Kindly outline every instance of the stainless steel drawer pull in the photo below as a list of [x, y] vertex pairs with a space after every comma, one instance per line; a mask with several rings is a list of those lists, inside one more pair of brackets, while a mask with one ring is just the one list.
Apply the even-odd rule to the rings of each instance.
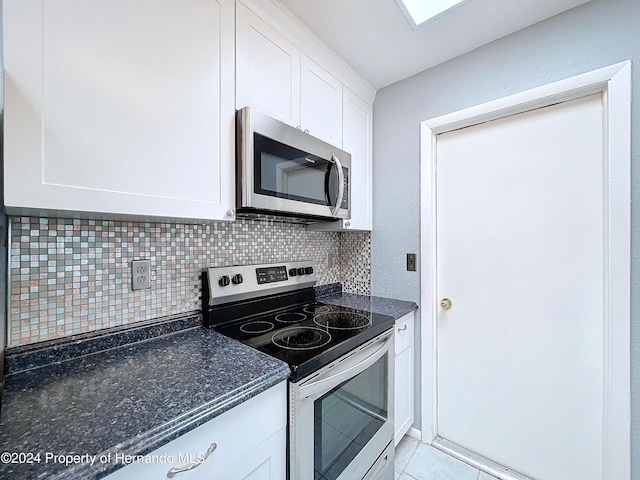
[[407, 330], [408, 326], [406, 323], [403, 327], [398, 328], [399, 333], [401, 331]]
[[214, 441], [209, 447], [206, 452], [202, 456], [198, 455], [198, 459], [194, 462], [186, 466], [182, 467], [172, 467], [167, 473], [167, 478], [171, 478], [178, 474], [183, 472], [192, 470], [201, 465], [208, 457], [212, 453], [217, 449], [217, 445]]

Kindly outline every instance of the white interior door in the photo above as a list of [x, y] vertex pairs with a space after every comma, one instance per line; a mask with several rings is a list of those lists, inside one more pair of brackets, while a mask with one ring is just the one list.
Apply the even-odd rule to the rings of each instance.
[[603, 479], [604, 316], [606, 293], [606, 186], [603, 95], [596, 94], [438, 135], [436, 143], [436, 279], [437, 300], [447, 297], [453, 302], [449, 310], [437, 306], [437, 435], [465, 449], [537, 480]]

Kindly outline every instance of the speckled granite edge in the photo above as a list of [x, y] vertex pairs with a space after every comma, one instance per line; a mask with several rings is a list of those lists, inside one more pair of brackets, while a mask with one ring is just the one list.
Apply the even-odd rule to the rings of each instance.
[[74, 359], [80, 356], [89, 355], [114, 348], [130, 344], [153, 337], [172, 333], [189, 328], [200, 326], [202, 322], [201, 312], [197, 311], [164, 317], [140, 324], [130, 324], [120, 327], [94, 332], [12, 349], [7, 349], [5, 360], [5, 371], [6, 375], [14, 374], [41, 367]]
[[314, 287], [315, 291], [316, 298], [329, 295], [341, 293], [343, 289], [342, 283], [336, 282], [337, 283], [332, 283], [324, 285], [318, 285]]
[[418, 309], [418, 305], [414, 302], [388, 298], [355, 294], [344, 292], [339, 292], [320, 296], [316, 295], [317, 300], [323, 303], [351, 308], [394, 317], [396, 320], [409, 313]]
[[[282, 368], [245, 385], [242, 388], [220, 397], [171, 421], [166, 424], [148, 431], [120, 444], [115, 445], [99, 454], [104, 455], [146, 455], [220, 415], [234, 407], [285, 380], [290, 376], [290, 370], [284, 362]], [[69, 468], [58, 474], [47, 477], [48, 480], [64, 480], [85, 479], [98, 480], [125, 466], [111, 463], [103, 464], [99, 462], [91, 466], [87, 464], [82, 464]]]

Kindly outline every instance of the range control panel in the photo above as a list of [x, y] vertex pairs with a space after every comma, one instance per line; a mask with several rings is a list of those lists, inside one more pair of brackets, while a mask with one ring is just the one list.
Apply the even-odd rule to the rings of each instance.
[[281, 266], [262, 268], [256, 268], [257, 283], [260, 284], [287, 281], [288, 279], [286, 266], [283, 265]]
[[283, 292], [314, 286], [316, 282], [316, 273], [312, 262], [306, 261], [299, 262], [288, 262], [276, 264], [217, 267], [206, 268], [206, 273], [208, 296], [207, 303], [211, 306]]

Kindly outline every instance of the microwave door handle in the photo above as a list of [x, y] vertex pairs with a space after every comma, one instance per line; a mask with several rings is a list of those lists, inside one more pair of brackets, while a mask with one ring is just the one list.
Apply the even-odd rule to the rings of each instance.
[[337, 169], [338, 175], [338, 194], [336, 200], [336, 205], [332, 209], [330, 206], [332, 216], [336, 217], [341, 206], [344, 193], [344, 174], [342, 165], [339, 159], [335, 154], [331, 154], [330, 161], [335, 164]]

